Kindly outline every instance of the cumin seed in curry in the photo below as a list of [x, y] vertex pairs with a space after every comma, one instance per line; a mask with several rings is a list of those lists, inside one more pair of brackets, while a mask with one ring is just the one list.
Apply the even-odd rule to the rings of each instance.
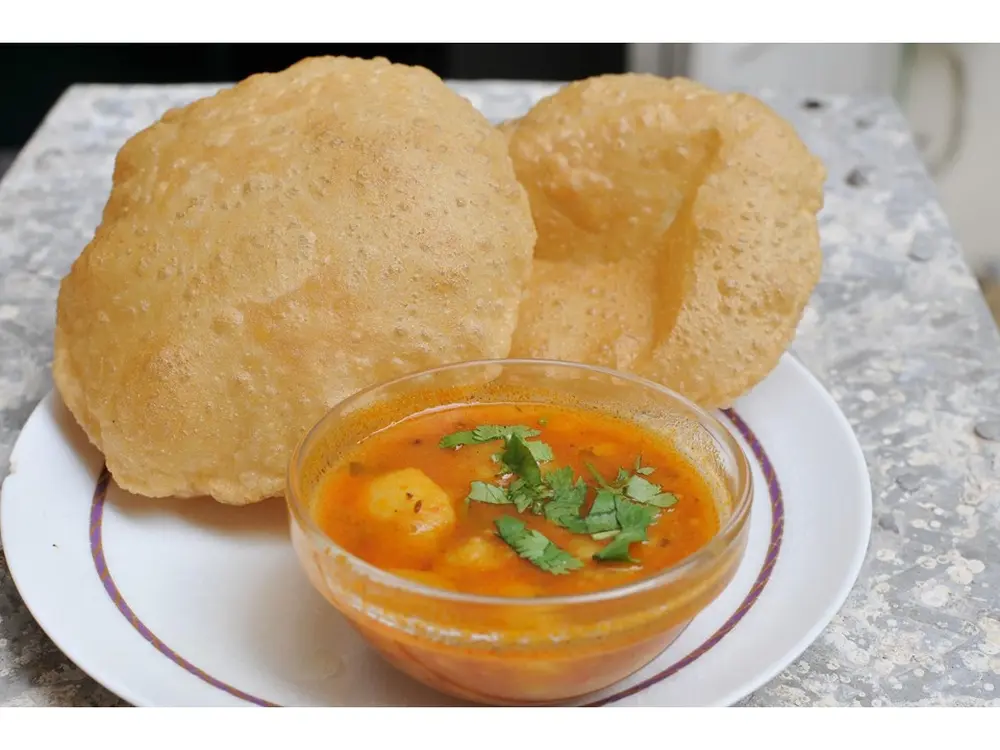
[[452, 406], [415, 415], [372, 435], [353, 450], [325, 480], [314, 512], [321, 529], [343, 548], [377, 567], [432, 586], [468, 593], [518, 597], [578, 594], [614, 587], [658, 573], [703, 547], [720, 528], [715, 504], [708, 486], [692, 465], [667, 442], [635, 424], [597, 413], [543, 404], [521, 403]]

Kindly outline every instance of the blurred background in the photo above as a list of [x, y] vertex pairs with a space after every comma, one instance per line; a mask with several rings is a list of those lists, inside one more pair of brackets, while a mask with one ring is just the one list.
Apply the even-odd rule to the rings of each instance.
[[65, 87], [77, 82], [221, 82], [238, 80], [257, 72], [279, 70], [308, 55], [343, 54], [367, 57], [381, 55], [398, 62], [423, 65], [445, 78], [474, 79], [570, 80], [608, 72], [636, 71], [688, 76], [720, 89], [784, 89], [804, 96], [843, 93], [893, 96], [909, 120], [918, 145], [958, 237], [998, 320], [1000, 316], [1000, 242], [991, 224], [999, 200], [992, 181], [1000, 166], [1000, 101], [1000, 45], [946, 44], [391, 44], [266, 45], [246, 44], [176, 45], [7, 45], [0, 45], [0, 101], [4, 102], [0, 125], [0, 176]]

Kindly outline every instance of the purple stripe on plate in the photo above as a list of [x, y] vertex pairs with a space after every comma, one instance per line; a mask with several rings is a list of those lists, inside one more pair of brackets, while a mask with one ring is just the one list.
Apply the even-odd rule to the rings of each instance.
[[273, 706], [277, 705], [238, 689], [210, 675], [174, 651], [160, 639], [140, 620], [127, 603], [116, 585], [108, 567], [103, 547], [102, 530], [103, 514], [110, 478], [107, 468], [103, 467], [94, 492], [90, 521], [90, 541], [92, 556], [97, 573], [101, 580], [105, 590], [119, 611], [139, 634], [164, 656], [191, 674], [205, 682], [237, 698], [259, 706]]
[[767, 483], [772, 513], [770, 539], [765, 559], [754, 583], [747, 595], [727, 621], [699, 646], [684, 657], [656, 674], [622, 691], [588, 704], [588, 706], [603, 706], [636, 694], [675, 674], [695, 661], [716, 646], [742, 619], [757, 601], [769, 581], [780, 550], [783, 536], [784, 510], [782, 492], [773, 465], [756, 436], [750, 428], [733, 409], [723, 411], [749, 445], [763, 472]]
[[[699, 646], [684, 657], [656, 674], [633, 686], [588, 704], [588, 706], [604, 706], [638, 693], [675, 674], [695, 661], [709, 651], [730, 633], [756, 602], [770, 579], [782, 543], [784, 520], [784, 508], [781, 490], [773, 465], [756, 436], [745, 422], [732, 409], [723, 412], [745, 439], [761, 468], [767, 483], [771, 507], [771, 530], [769, 544], [765, 559], [753, 585], [741, 604], [721, 627]], [[161, 654], [186, 671], [206, 683], [232, 696], [257, 706], [274, 707], [279, 705], [245, 692], [214, 677], [190, 662], [168, 646], [144, 624], [130, 607], [117, 587], [108, 566], [103, 547], [103, 515], [111, 477], [106, 467], [102, 467], [94, 492], [90, 517], [89, 532], [91, 552], [96, 571], [111, 601], [135, 630]]]

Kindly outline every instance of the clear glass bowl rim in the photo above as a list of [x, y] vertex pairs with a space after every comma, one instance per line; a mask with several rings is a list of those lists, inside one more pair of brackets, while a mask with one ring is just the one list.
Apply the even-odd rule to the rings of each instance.
[[[346, 559], [352, 568], [375, 583], [411, 594], [464, 604], [506, 606], [554, 606], [581, 605], [624, 599], [676, 581], [691, 571], [708, 564], [734, 542], [730, 537], [749, 512], [753, 496], [753, 477], [748, 457], [730, 428], [705, 409], [671, 389], [639, 376], [595, 365], [553, 360], [521, 358], [502, 358], [464, 361], [418, 371], [372, 385], [354, 393], [333, 406], [300, 440], [291, 454], [287, 469], [285, 499], [293, 520], [307, 534], [311, 543]], [[302, 501], [298, 480], [306, 447], [351, 405], [381, 390], [442, 373], [490, 366], [513, 367], [552, 367], [594, 373], [628, 382], [632, 386], [657, 392], [693, 412], [702, 426], [712, 429], [713, 435], [731, 452], [737, 463], [738, 497], [729, 518], [706, 544], [684, 559], [653, 576], [625, 585], [583, 594], [536, 597], [506, 597], [464, 593], [440, 589], [385, 571], [346, 550], [324, 533], [314, 521]]]

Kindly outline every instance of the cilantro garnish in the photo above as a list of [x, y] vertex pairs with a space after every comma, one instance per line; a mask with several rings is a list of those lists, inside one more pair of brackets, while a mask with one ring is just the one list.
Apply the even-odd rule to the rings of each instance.
[[511, 484], [508, 490], [508, 494], [512, 502], [520, 513], [530, 508], [536, 513], [540, 513], [542, 509], [541, 505], [544, 499], [542, 496], [542, 487], [539, 485], [531, 485], [521, 478], [516, 478]]
[[651, 474], [653, 469], [643, 466], [639, 456], [633, 468], [635, 474], [620, 468], [613, 483], [609, 484], [591, 464], [587, 465], [600, 487], [589, 514], [585, 519], [587, 532], [597, 541], [613, 537], [612, 541], [593, 557], [598, 560], [636, 562], [629, 553], [631, 543], [646, 541], [646, 528], [657, 519], [658, 513], [654, 508], [669, 508], [678, 502], [674, 493], [662, 492], [662, 488], [641, 476]]
[[544, 506], [544, 514], [547, 519], [575, 533], [586, 533], [587, 529], [585, 520], [581, 518], [580, 511], [586, 496], [587, 486], [582, 478], [577, 478], [575, 483], [572, 468], [564, 467], [548, 473], [545, 478], [552, 493], [552, 497]]
[[616, 502], [617, 495], [612, 489], [603, 488], [598, 491], [589, 513], [585, 520], [586, 532], [592, 534], [598, 534], [619, 529], [616, 510]]
[[514, 431], [504, 439], [505, 445], [503, 452], [495, 456], [502, 465], [502, 473], [514, 476], [507, 489], [479, 482], [469, 494], [468, 499], [495, 504], [514, 504], [519, 513], [530, 508], [536, 514], [542, 514], [544, 501], [552, 495], [551, 491], [543, 482], [535, 453], [532, 449], [532, 445], [543, 446], [551, 458], [551, 451], [547, 445], [525, 441], [518, 432]]
[[624, 530], [616, 534], [610, 543], [592, 556], [596, 560], [610, 562], [615, 561], [635, 563], [639, 562], [629, 554], [630, 544], [646, 540], [645, 530], [635, 530]]
[[472, 481], [470, 491], [467, 497], [467, 501], [475, 501], [493, 504], [509, 504], [513, 501], [508, 497], [506, 492], [500, 487], [479, 481]]
[[621, 533], [621, 529], [616, 528], [607, 531], [599, 532], [591, 534], [592, 539], [599, 541], [615, 537], [616, 536]]
[[515, 434], [505, 441], [505, 448], [501, 456], [501, 461], [506, 471], [518, 477], [511, 482], [508, 493], [520, 513], [529, 508], [537, 515], [543, 511], [543, 502], [550, 494], [543, 483], [538, 463], [528, 446], [522, 438]]
[[[441, 439], [440, 447], [449, 448], [502, 440], [504, 449], [493, 456], [503, 480], [498, 485], [473, 480], [467, 500], [497, 505], [513, 505], [519, 513], [530, 511], [575, 534], [588, 534], [596, 541], [610, 540], [592, 559], [607, 562], [638, 562], [630, 554], [630, 545], [647, 540], [647, 528], [657, 520], [660, 508], [670, 508], [679, 498], [647, 479], [655, 469], [643, 465], [641, 456], [637, 457], [631, 469], [619, 468], [614, 479], [608, 482], [592, 464], [586, 464], [596, 483], [596, 493], [587, 516], [581, 515], [589, 487], [583, 477], [575, 477], [571, 466], [542, 473], [540, 464], [553, 460], [552, 448], [544, 442], [529, 439], [542, 434], [539, 430], [522, 425], [483, 425], [467, 431], [453, 433]], [[563, 574], [580, 567], [583, 563], [557, 546], [539, 531], [529, 529], [516, 517], [504, 516], [495, 521], [498, 535], [522, 557], [543, 570], [556, 574]]]
[[[524, 443], [538, 463], [543, 463], [552, 461], [554, 456], [550, 446], [543, 442], [532, 440], [525, 440]], [[502, 463], [502, 452], [492, 454], [491, 459], [496, 463]], [[505, 473], [514, 473], [507, 470]]]
[[501, 460], [504, 466], [512, 473], [517, 475], [528, 485], [533, 487], [541, 484], [541, 476], [538, 462], [522, 438], [516, 434], [512, 434], [505, 442], [505, 448], [501, 455]]
[[[540, 431], [534, 428], [523, 425], [482, 425], [470, 430], [457, 432], [444, 436], [439, 442], [439, 448], [455, 448], [466, 445], [482, 444], [499, 440], [507, 441], [516, 436], [523, 441], [538, 463], [544, 463], [553, 460], [553, 454], [550, 446], [542, 442], [528, 439], [539, 435]], [[493, 459], [500, 460], [500, 454], [496, 454]]]
[[650, 507], [637, 504], [618, 496], [615, 500], [617, 522], [621, 530], [608, 545], [594, 555], [594, 559], [604, 561], [618, 561], [637, 562], [629, 553], [629, 548], [632, 543], [646, 541], [647, 537], [646, 532], [649, 525], [654, 522], [657, 517], [657, 511]]
[[642, 461], [642, 456], [638, 455], [634, 464], [633, 470], [635, 474], [639, 474], [645, 476], [653, 473], [654, 469], [651, 467], [647, 467], [643, 466]]
[[624, 494], [635, 502], [647, 504], [662, 508], [669, 508], [678, 502], [677, 498], [673, 493], [662, 492], [660, 486], [652, 483], [638, 475], [634, 475], [629, 478], [624, 488]]
[[527, 560], [539, 568], [553, 574], [560, 575], [582, 567], [582, 562], [557, 546], [539, 531], [528, 529], [524, 523], [518, 519], [510, 516], [504, 516], [495, 520], [498, 536], [505, 542], [521, 557]]
[[543, 442], [532, 440], [526, 440], [525, 444], [531, 453], [536, 462], [540, 463], [544, 463], [552, 461], [554, 457], [551, 447], [547, 444]]
[[662, 492], [662, 488], [639, 475], [652, 473], [653, 469], [641, 466], [641, 456], [636, 462], [635, 468], [636, 474], [632, 474], [623, 468], [619, 469], [615, 480], [612, 484], [607, 483], [594, 466], [588, 463], [587, 468], [591, 472], [602, 489], [612, 492], [617, 496], [624, 496], [638, 503], [653, 505], [662, 508], [672, 507], [677, 502], [677, 498], [673, 493]]
[[585, 465], [600, 488], [611, 489], [610, 485], [608, 485], [603, 477], [597, 469], [591, 463], [587, 462]]
[[517, 435], [522, 438], [536, 437], [540, 434], [539, 430], [523, 425], [481, 425], [472, 430], [456, 432], [445, 436], [439, 441], [439, 448], [451, 448], [464, 445], [479, 444], [502, 439], [507, 440], [513, 435]]

